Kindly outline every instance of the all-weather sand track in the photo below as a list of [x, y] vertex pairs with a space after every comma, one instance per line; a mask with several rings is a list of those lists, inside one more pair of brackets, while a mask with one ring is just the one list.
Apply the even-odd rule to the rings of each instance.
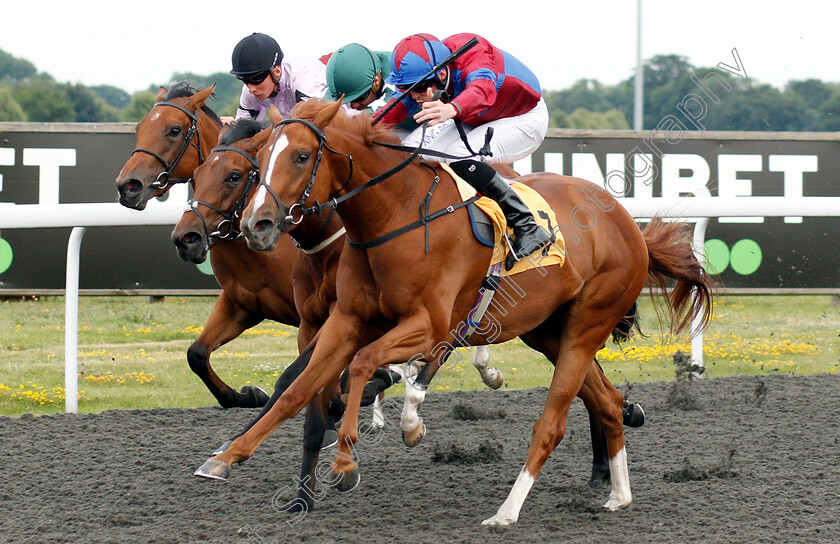
[[[516, 524], [496, 529], [480, 525], [503, 502], [524, 461], [533, 425], [544, 402], [546, 390], [464, 392], [429, 394], [422, 412], [430, 433], [414, 450], [403, 446], [397, 426], [387, 426], [378, 441], [360, 441], [357, 452], [362, 472], [361, 486], [343, 495], [330, 491], [316, 501], [316, 511], [297, 518], [273, 509], [292, 499], [301, 451], [302, 415], [280, 428], [248, 463], [235, 467], [229, 482], [201, 480], [191, 475], [213, 450], [254, 416], [256, 410], [205, 408], [189, 410], [112, 411], [98, 414], [0, 418], [0, 543], [346, 543], [528, 543], [543, 542], [674, 543], [678, 542], [751, 543], [840, 542], [840, 375], [701, 378], [679, 388], [673, 383], [626, 384], [621, 388], [629, 399], [642, 403], [648, 412], [645, 427], [625, 430], [634, 503], [624, 512], [603, 511], [609, 488], [587, 486], [591, 456], [587, 416], [579, 400], [573, 405], [566, 436], [541, 472]], [[392, 408], [389, 421], [399, 420]]]

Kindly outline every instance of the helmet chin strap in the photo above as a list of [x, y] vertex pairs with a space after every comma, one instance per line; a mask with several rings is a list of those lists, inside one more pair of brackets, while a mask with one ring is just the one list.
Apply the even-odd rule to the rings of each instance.
[[446, 75], [445, 79], [443, 83], [443, 90], [448, 92], [450, 82], [451, 78], [451, 71], [447, 66], [443, 69], [446, 71]]

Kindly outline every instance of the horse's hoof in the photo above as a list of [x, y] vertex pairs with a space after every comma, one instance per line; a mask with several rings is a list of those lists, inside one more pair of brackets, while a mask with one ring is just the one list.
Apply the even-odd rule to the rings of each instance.
[[490, 367], [488, 370], [488, 374], [491, 374], [487, 378], [483, 378], [484, 383], [493, 390], [499, 389], [504, 383], [504, 376], [502, 372], [498, 369], [494, 367]]
[[246, 385], [240, 390], [240, 394], [245, 396], [246, 400], [243, 407], [250, 408], [256, 408], [265, 406], [269, 400], [269, 395], [261, 388], [256, 386]]
[[228, 440], [222, 444], [219, 448], [212, 452], [212, 456], [215, 456], [220, 454], [224, 452], [229, 448], [233, 441], [232, 440]]
[[341, 477], [334, 487], [339, 493], [345, 493], [351, 491], [359, 485], [360, 481], [360, 473], [358, 469], [354, 469], [348, 473], [340, 475]]
[[334, 429], [326, 429], [324, 433], [321, 449], [322, 450], [326, 449], [338, 443], [338, 432]]
[[230, 467], [224, 463], [210, 458], [194, 472], [194, 476], [209, 479], [220, 480], [224, 481], [227, 480], [230, 474]]
[[297, 513], [301, 512], [308, 513], [314, 509], [314, 502], [311, 497], [304, 494], [304, 497], [299, 496], [295, 500], [291, 501], [284, 506], [276, 509], [276, 511], [284, 513]]
[[511, 519], [496, 513], [493, 517], [486, 519], [482, 522], [482, 525], [493, 526], [506, 526], [511, 524], [516, 523], [517, 519]]
[[409, 447], [413, 447], [420, 443], [426, 433], [426, 429], [425, 425], [421, 419], [419, 424], [413, 429], [409, 431], [403, 431], [402, 435], [404, 444]]
[[637, 403], [626, 402], [624, 406], [623, 411], [623, 425], [630, 427], [640, 427], [644, 425], [645, 419], [645, 414], [641, 405]]
[[604, 504], [604, 508], [611, 511], [615, 511], [627, 508], [631, 504], [632, 500], [631, 496], [622, 497], [611, 493], [607, 503]]

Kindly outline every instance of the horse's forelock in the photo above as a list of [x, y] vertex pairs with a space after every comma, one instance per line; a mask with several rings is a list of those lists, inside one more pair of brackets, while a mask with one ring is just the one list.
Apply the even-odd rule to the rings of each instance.
[[197, 90], [191, 86], [188, 82], [182, 81], [176, 83], [169, 89], [165, 98], [166, 100], [170, 100], [176, 98], [188, 97], [191, 96], [197, 92]]
[[[168, 101], [177, 98], [185, 98], [194, 95], [198, 90], [194, 88], [186, 81], [174, 83], [168, 91], [164, 99]], [[216, 112], [214, 111], [205, 103], [200, 109], [211, 119], [218, 124], [221, 125], [221, 120]], [[214, 92], [211, 96], [215, 96]]]
[[235, 142], [254, 137], [269, 124], [264, 121], [258, 121], [246, 118], [242, 118], [231, 124], [226, 132], [220, 137], [220, 145], [230, 145]]

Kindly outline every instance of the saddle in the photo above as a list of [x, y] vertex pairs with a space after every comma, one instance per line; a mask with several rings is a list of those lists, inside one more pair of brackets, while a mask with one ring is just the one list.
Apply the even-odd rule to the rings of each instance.
[[[517, 262], [505, 275], [511, 275], [523, 272], [533, 268], [554, 265], [563, 265], [565, 261], [565, 242], [561, 232], [555, 227], [558, 223], [554, 212], [542, 196], [528, 186], [518, 182], [512, 182], [511, 187], [516, 191], [532, 212], [537, 223], [552, 235], [553, 242], [541, 250]], [[478, 242], [493, 249], [490, 266], [503, 262], [507, 256], [510, 246], [506, 238], [513, 231], [507, 227], [505, 218], [498, 204], [490, 198], [482, 197], [467, 206], [472, 232]], [[476, 195], [476, 191], [452, 171], [447, 164], [441, 162], [440, 166], [450, 174], [455, 181], [463, 200], [468, 200]]]

